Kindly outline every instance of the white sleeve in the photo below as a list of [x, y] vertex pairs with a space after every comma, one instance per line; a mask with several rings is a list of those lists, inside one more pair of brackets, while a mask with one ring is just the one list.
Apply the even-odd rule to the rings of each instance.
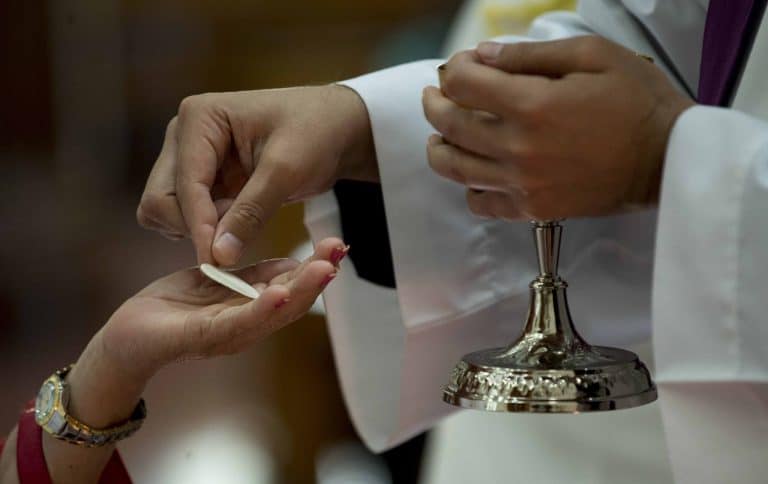
[[734, 110], [699, 106], [687, 110], [677, 122], [671, 134], [665, 163], [657, 235], [653, 296], [654, 342], [657, 378], [673, 468], [679, 482], [728, 482], [732, 476], [740, 475], [740, 482], [757, 482], [766, 476], [745, 477], [745, 472], [764, 472], [768, 446], [768, 273], [768, 124]]
[[[478, 219], [467, 209], [463, 187], [439, 177], [428, 167], [425, 142], [432, 130], [424, 118], [421, 105], [422, 88], [438, 83], [435, 67], [442, 61], [428, 60], [395, 67], [344, 82], [361, 96], [368, 110], [378, 160], [397, 288], [396, 292], [379, 287], [358, 278], [348, 260], [336, 281], [326, 290], [325, 301], [342, 389], [353, 421], [366, 444], [377, 451], [391, 447], [429, 427], [453, 409], [441, 401], [441, 389], [455, 363], [466, 352], [485, 347], [505, 345], [518, 335], [528, 304], [528, 284], [535, 274], [535, 256], [528, 224]], [[653, 240], [654, 212], [593, 220], [568, 221], [561, 255], [562, 271], [574, 283], [570, 295], [581, 333], [596, 342], [622, 346], [650, 339], [650, 284]], [[305, 220], [313, 239], [340, 233], [337, 202], [331, 192], [308, 202]], [[590, 31], [576, 15], [560, 13], [536, 21], [533, 31], [538, 39], [561, 37]], [[604, 304], [590, 304], [598, 297]]]

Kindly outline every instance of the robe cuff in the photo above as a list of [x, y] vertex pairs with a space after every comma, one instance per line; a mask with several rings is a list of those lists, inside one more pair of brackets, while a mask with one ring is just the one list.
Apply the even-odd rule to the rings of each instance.
[[469, 211], [464, 193], [465, 187], [443, 178], [432, 171], [426, 157], [426, 140], [434, 131], [424, 118], [420, 108], [423, 87], [439, 84], [436, 69], [443, 60], [426, 60], [403, 65], [369, 74], [340, 83], [356, 91], [364, 102], [368, 111], [378, 163], [393, 260], [393, 264], [403, 323], [408, 328], [421, 327], [482, 309], [512, 295], [527, 293], [527, 286], [535, 270], [531, 253], [519, 258], [509, 254], [510, 243], [529, 243], [530, 234], [525, 222], [509, 223], [478, 218]]
[[768, 381], [768, 327], [765, 323], [765, 288], [760, 286], [768, 266], [768, 124], [733, 110], [712, 107], [696, 106], [685, 111], [676, 122], [669, 139], [663, 174], [657, 234], [653, 292], [654, 340], [657, 380], [662, 383], [718, 381]]

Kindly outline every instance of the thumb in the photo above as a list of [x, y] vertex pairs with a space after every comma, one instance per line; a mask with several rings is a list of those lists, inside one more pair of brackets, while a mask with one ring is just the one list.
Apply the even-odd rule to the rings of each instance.
[[603, 70], [608, 57], [614, 57], [616, 49], [612, 43], [602, 38], [595, 36], [583, 36], [574, 38], [540, 42], [518, 42], [514, 43], [482, 42], [477, 46], [476, 51], [480, 59], [484, 64], [495, 67], [510, 73], [560, 77], [573, 72], [597, 72]]
[[212, 247], [213, 258], [221, 265], [228, 266], [236, 264], [240, 258], [247, 243], [251, 241], [257, 237], [267, 222], [289, 197], [291, 193], [288, 177], [281, 176], [278, 163], [270, 163], [267, 159], [262, 159], [239, 194], [218, 224]]

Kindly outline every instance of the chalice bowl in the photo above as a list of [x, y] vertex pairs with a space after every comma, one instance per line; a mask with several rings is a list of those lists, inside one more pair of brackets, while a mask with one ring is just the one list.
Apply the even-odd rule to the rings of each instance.
[[466, 408], [500, 412], [573, 413], [625, 409], [649, 403], [657, 398], [656, 388], [646, 367], [634, 353], [622, 349], [589, 345], [579, 334], [573, 325], [566, 298], [567, 283], [558, 275], [558, 264], [562, 227], [558, 221], [531, 221], [538, 258], [539, 275], [530, 283], [530, 302], [525, 326], [519, 338], [508, 346], [482, 350], [465, 355], [452, 371], [448, 385], [443, 389], [443, 400], [450, 404]]

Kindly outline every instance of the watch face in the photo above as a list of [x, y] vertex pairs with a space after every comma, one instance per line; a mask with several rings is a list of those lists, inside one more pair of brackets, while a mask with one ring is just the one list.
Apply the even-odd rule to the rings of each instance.
[[38, 424], [44, 424], [51, 416], [55, 402], [56, 390], [56, 384], [52, 381], [46, 381], [42, 386], [36, 398], [35, 407], [35, 418]]

